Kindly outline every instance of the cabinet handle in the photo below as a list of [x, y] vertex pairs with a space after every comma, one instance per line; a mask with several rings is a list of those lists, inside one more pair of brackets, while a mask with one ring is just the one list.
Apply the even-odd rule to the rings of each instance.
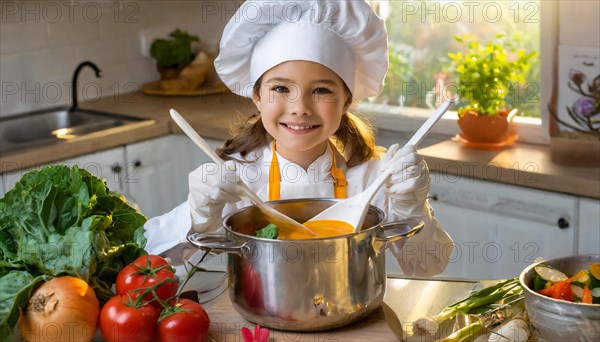
[[115, 173], [120, 173], [122, 170], [122, 166], [118, 163], [113, 164], [110, 168], [110, 170], [114, 172]]
[[559, 218], [557, 222], [558, 226], [561, 229], [565, 229], [570, 227], [568, 220], [562, 217], [560, 218]]
[[139, 160], [135, 160], [134, 163], [134, 167], [141, 167], [142, 165], [142, 164], [141, 160], [137, 159]]
[[[526, 220], [551, 226], [557, 226], [561, 229], [566, 229], [570, 227], [568, 219], [569, 213], [560, 208], [549, 207], [544, 205], [511, 199], [511, 200], [501, 198], [491, 202], [483, 193], [480, 197], [474, 196], [461, 196], [459, 192], [447, 194], [442, 193], [438, 194], [432, 194], [428, 197], [439, 203], [444, 203], [451, 206], [471, 210], [483, 210], [488, 213], [502, 215], [513, 218]], [[469, 195], [469, 193], [464, 194]]]

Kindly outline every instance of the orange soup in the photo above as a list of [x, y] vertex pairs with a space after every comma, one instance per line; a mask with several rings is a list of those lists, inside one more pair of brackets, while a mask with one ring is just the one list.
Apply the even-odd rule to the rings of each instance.
[[347, 222], [336, 220], [317, 220], [308, 222], [304, 223], [304, 225], [316, 234], [316, 237], [309, 233], [294, 229], [280, 229], [278, 238], [284, 240], [293, 240], [317, 238], [334, 237], [349, 234], [354, 231], [354, 227]]

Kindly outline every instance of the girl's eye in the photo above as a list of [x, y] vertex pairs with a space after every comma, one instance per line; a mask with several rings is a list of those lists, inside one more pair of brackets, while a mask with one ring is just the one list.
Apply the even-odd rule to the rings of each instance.
[[328, 94], [333, 92], [330, 89], [322, 87], [320, 87], [313, 90], [314, 95], [315, 94]]
[[284, 86], [273, 86], [271, 89], [271, 91], [274, 91], [278, 93], [282, 93], [289, 92], [288, 88]]

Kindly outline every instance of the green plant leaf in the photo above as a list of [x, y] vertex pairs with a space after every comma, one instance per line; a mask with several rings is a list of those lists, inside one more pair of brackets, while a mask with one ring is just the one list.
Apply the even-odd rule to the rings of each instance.
[[170, 68], [175, 68], [184, 67], [190, 63], [193, 57], [193, 52], [191, 46], [193, 42], [198, 42], [199, 40], [198, 36], [188, 34], [188, 33], [179, 29], [177, 29], [170, 33], [168, 39], [157, 39], [152, 42], [150, 49], [150, 54], [156, 61], [159, 66]]
[[454, 71], [458, 78], [458, 91], [461, 101], [459, 108], [467, 108], [475, 110], [482, 115], [494, 115], [505, 106], [506, 99], [509, 94], [508, 89], [514, 89], [511, 83], [523, 83], [525, 74], [530, 68], [531, 59], [537, 54], [533, 52], [528, 53], [521, 49], [514, 54], [509, 55], [506, 51], [511, 51], [511, 44], [502, 33], [497, 33], [497, 41], [482, 44], [469, 35], [464, 35], [454, 38], [467, 48], [463, 56], [462, 51], [447, 53], [451, 60]]

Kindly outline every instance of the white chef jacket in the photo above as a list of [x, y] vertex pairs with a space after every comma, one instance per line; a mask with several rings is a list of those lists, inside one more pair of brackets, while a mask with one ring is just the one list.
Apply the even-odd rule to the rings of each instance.
[[[405, 274], [425, 277], [441, 273], [447, 265], [453, 246], [452, 240], [433, 216], [433, 210], [429, 210], [429, 215], [414, 218], [425, 221], [425, 226], [422, 231], [403, 242], [394, 244], [392, 250]], [[222, 225], [206, 226], [207, 220], [192, 209], [188, 200], [166, 214], [152, 218], [145, 224], [147, 242], [146, 249], [150, 254], [163, 254], [176, 246], [187, 245], [186, 236], [192, 232], [215, 233], [224, 233]], [[280, 168], [280, 199], [311, 198], [334, 198], [334, 187], [331, 169], [333, 152], [329, 144], [326, 152], [318, 158], [306, 169], [286, 159], [276, 152]], [[238, 154], [235, 158], [252, 162], [248, 163], [236, 162], [236, 175], [243, 181], [262, 199], [266, 201], [268, 197], [269, 169], [272, 158], [273, 148], [269, 145], [251, 152], [243, 158]], [[361, 192], [382, 173], [379, 168], [380, 159], [373, 159], [348, 169], [343, 156], [335, 149], [336, 166], [344, 171], [347, 182], [347, 196], [350, 197]], [[397, 221], [405, 218], [395, 216], [388, 206], [387, 196], [383, 188], [375, 196], [371, 204], [380, 208], [386, 212], [388, 221]], [[225, 205], [222, 216], [252, 204], [246, 198], [236, 203], [229, 203]]]

